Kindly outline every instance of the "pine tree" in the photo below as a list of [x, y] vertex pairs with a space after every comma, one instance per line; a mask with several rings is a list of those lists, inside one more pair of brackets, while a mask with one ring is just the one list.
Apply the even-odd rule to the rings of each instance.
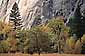
[[81, 32], [80, 28], [81, 30], [80, 24], [81, 26], [81, 19], [80, 6], [80, 0], [78, 0], [76, 3], [75, 8], [73, 12], [73, 15], [70, 17], [69, 22], [69, 27], [70, 25], [72, 35], [76, 34], [77, 38], [79, 38], [83, 35], [79, 32]]
[[22, 26], [21, 21], [20, 15], [19, 11], [18, 4], [15, 2], [13, 6], [11, 11], [10, 16], [9, 22], [13, 23], [13, 28], [14, 30], [21, 29], [21, 24]]
[[[78, 0], [75, 7], [72, 17], [70, 17], [69, 22], [69, 27], [70, 25], [72, 35], [75, 34], [76, 34], [78, 40], [80, 38], [81, 41], [81, 37], [83, 36], [84, 33], [85, 35], [85, 16], [81, 15], [83, 14], [85, 5], [82, 5], [81, 1], [83, 0]], [[82, 10], [82, 8], [83, 8], [83, 9]]]
[[85, 17], [82, 17], [80, 13], [80, 9], [78, 8], [74, 15], [75, 16], [70, 17], [69, 23], [69, 27], [70, 25], [72, 35], [75, 34], [76, 34], [77, 37], [80, 38], [84, 35], [82, 34], [85, 34]]

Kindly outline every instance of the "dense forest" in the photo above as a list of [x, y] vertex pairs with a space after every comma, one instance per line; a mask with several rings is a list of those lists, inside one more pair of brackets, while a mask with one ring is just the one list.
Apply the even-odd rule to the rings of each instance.
[[[28, 28], [24, 29], [23, 26], [24, 26], [22, 22], [23, 22], [21, 18], [20, 12], [19, 11], [18, 4], [15, 2], [11, 10], [9, 17], [9, 21], [8, 23], [4, 21], [5, 17], [4, 19], [0, 19], [0, 53], [17, 53], [15, 52], [28, 53], [32, 54], [35, 53], [58, 53], [62, 54], [60, 53], [76, 54], [85, 54], [85, 7], [84, 9], [85, 5], [85, 4], [83, 5], [79, 4], [79, 0], [78, 0], [74, 9], [73, 14], [71, 14], [66, 20], [62, 14], [60, 15], [55, 14], [55, 15], [56, 16], [51, 19], [46, 21], [45, 23], [41, 24], [41, 20], [40, 16], [36, 16], [35, 19], [36, 19], [34, 23], [29, 30]], [[83, 8], [82, 10], [80, 7], [80, 6]]]

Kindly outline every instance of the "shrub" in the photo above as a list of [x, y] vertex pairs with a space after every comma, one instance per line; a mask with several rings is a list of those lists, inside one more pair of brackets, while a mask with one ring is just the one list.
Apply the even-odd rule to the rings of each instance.
[[81, 42], [82, 44], [81, 49], [81, 53], [84, 54], [85, 54], [85, 33], [81, 38]]
[[0, 53], [7, 53], [8, 52], [10, 47], [9, 48], [9, 44], [8, 41], [4, 40], [0, 42]]
[[74, 53], [79, 54], [81, 53], [82, 46], [82, 42], [81, 44], [80, 40], [77, 40], [76, 44], [75, 45]]
[[76, 52], [74, 52], [76, 41], [73, 37], [71, 37], [66, 40], [66, 45], [64, 49], [64, 52], [67, 53], [71, 53], [71, 54]]
[[82, 43], [85, 43], [85, 33], [81, 38]]
[[7, 40], [9, 44], [9, 48], [10, 46], [9, 51], [10, 52], [16, 52], [17, 50], [17, 42], [16, 38], [12, 37], [8, 37]]

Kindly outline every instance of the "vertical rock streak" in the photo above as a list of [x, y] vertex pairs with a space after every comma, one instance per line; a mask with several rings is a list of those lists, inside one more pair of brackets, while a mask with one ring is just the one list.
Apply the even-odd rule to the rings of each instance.
[[[46, 21], [54, 17], [59, 16], [64, 16], [65, 18], [66, 19], [67, 19], [71, 12], [74, 11], [74, 8], [77, 0], [0, 0], [0, 17], [1, 19], [4, 15], [6, 17], [6, 21], [10, 20], [9, 19], [10, 10], [11, 10], [14, 3], [17, 2], [19, 7], [21, 18], [22, 18], [24, 27], [22, 28], [29, 28], [30, 29], [32, 25], [36, 24], [35, 23], [33, 23], [39, 21], [35, 19], [38, 15], [39, 16], [41, 20], [41, 24], [45, 23]], [[85, 1], [84, 0], [80, 1], [83, 2], [84, 5]]]

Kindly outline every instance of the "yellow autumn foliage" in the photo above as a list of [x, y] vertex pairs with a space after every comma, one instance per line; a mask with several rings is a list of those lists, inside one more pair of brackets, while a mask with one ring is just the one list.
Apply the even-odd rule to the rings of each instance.
[[80, 40], [77, 40], [76, 44], [75, 42], [75, 50], [74, 48], [75, 51], [74, 52], [78, 54], [81, 53], [81, 49], [82, 43], [81, 44]]
[[4, 32], [10, 32], [12, 28], [9, 24], [5, 24], [3, 31]]
[[75, 48], [75, 39], [73, 39], [72, 37], [68, 39], [67, 38], [66, 43], [69, 47], [70, 48]]
[[85, 34], [81, 37], [81, 40], [84, 44], [85, 42]]
[[40, 27], [40, 30], [46, 32], [50, 32], [52, 30], [46, 25], [45, 27], [44, 25]]
[[4, 22], [0, 21], [0, 30], [2, 33], [6, 33], [10, 32], [10, 31], [12, 28], [9, 24]]

